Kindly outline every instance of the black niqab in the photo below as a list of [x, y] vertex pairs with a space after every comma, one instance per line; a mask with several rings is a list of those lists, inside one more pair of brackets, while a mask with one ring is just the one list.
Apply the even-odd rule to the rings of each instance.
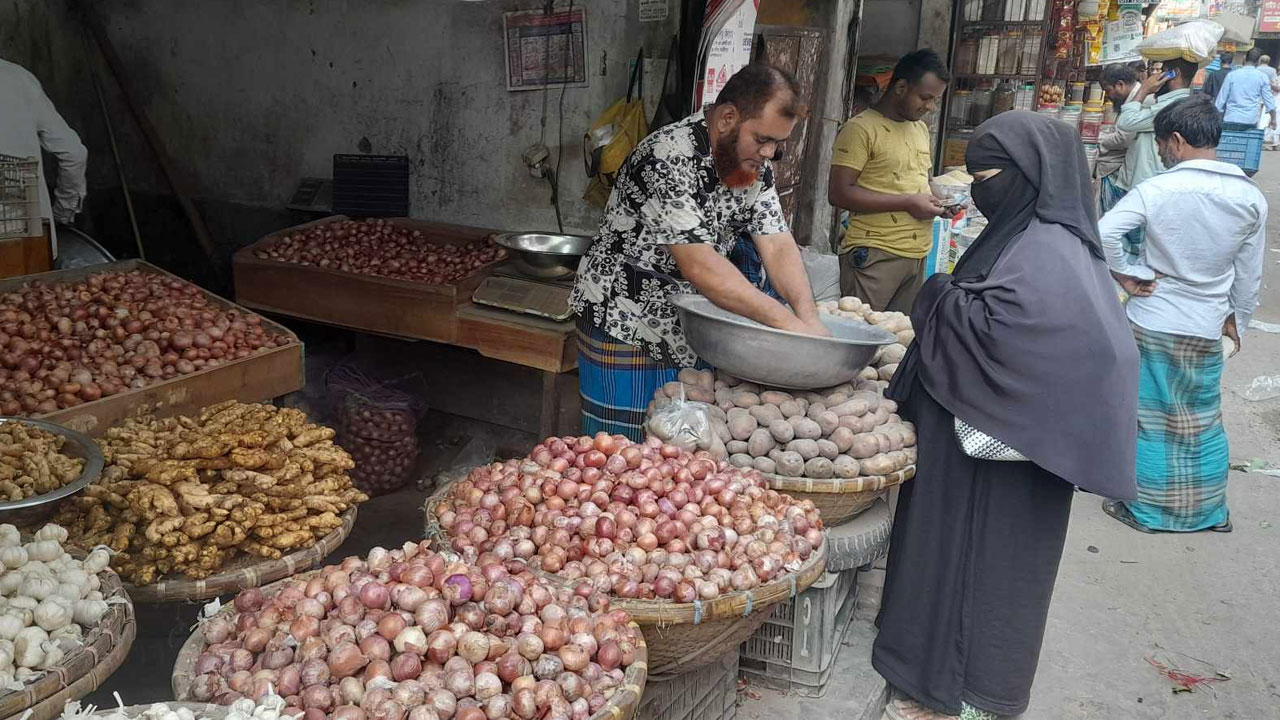
[[1001, 169], [1000, 173], [986, 180], [974, 183], [971, 192], [976, 205], [988, 221], [987, 227], [962, 257], [953, 274], [959, 280], [984, 279], [1009, 245], [1026, 230], [1032, 219], [1062, 226], [1086, 244], [1096, 257], [1103, 258], [1087, 162], [1078, 134], [1068, 124], [1026, 111], [1009, 111], [996, 116], [980, 126], [966, 151], [967, 171], [972, 174], [991, 169]]

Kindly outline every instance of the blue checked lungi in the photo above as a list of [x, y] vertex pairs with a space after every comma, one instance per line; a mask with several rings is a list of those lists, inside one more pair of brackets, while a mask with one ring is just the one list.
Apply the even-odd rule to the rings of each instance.
[[[646, 434], [644, 428], [648, 407], [656, 391], [665, 383], [676, 380], [681, 367], [658, 362], [641, 348], [614, 339], [601, 329], [579, 318], [577, 324], [578, 354], [578, 369], [580, 385], [582, 434], [593, 435], [600, 431], [623, 435], [636, 442], [643, 441]], [[706, 369], [706, 365], [700, 363], [699, 368]]]
[[[1116, 185], [1112, 175], [1103, 176], [1100, 186], [1099, 201], [1100, 217], [1105, 214], [1126, 195], [1127, 191]], [[1122, 246], [1126, 252], [1129, 262], [1137, 264], [1145, 234], [1145, 230], [1142, 226], [1131, 230], [1121, 239]]]
[[1137, 466], [1138, 501], [1126, 505], [1138, 521], [1153, 529], [1171, 531], [1196, 531], [1220, 524], [1227, 520], [1226, 488], [1229, 470], [1228, 442], [1221, 414], [1221, 379], [1224, 362], [1220, 341], [1160, 333], [1132, 326], [1140, 353], [1140, 373], [1138, 415]]
[[750, 236], [741, 236], [731, 250], [728, 259], [741, 271], [748, 281], [763, 292], [776, 299], [781, 299], [775, 290], [765, 274], [763, 263], [756, 246]]

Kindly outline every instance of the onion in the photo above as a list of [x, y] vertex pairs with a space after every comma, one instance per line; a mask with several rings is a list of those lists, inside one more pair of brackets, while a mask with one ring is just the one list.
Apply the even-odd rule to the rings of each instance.
[[427, 656], [431, 662], [442, 664], [448, 661], [454, 654], [457, 648], [457, 642], [453, 633], [447, 630], [437, 630], [429, 635], [427, 639]]
[[460, 698], [473, 696], [475, 690], [474, 677], [469, 671], [454, 671], [446, 673], [445, 682], [445, 688], [455, 696]]
[[[420, 654], [430, 649], [428, 638], [420, 627], [410, 626], [402, 629], [394, 638], [393, 645], [398, 652], [404, 653], [408, 652]], [[461, 649], [461, 642], [458, 647]]]
[[469, 602], [472, 596], [472, 584], [470, 578], [463, 574], [455, 574], [446, 578], [441, 592], [443, 596], [451, 605], [456, 606]]
[[390, 599], [389, 592], [386, 586], [380, 583], [374, 582], [369, 582], [362, 587], [360, 591], [360, 600], [367, 608], [374, 609], [385, 609], [388, 605]]
[[301, 684], [305, 688], [315, 685], [324, 685], [328, 683], [331, 675], [328, 665], [325, 661], [319, 659], [309, 660], [302, 664], [300, 671]]
[[456, 696], [444, 688], [428, 692], [427, 703], [435, 710], [439, 720], [448, 720], [454, 716], [456, 709]]
[[402, 652], [394, 657], [390, 663], [390, 667], [392, 678], [398, 682], [415, 678], [419, 675], [422, 669], [422, 664], [419, 655], [414, 652]]
[[475, 674], [474, 681], [474, 690], [476, 699], [482, 701], [498, 695], [502, 692], [502, 682], [498, 676], [494, 674], [486, 672]]
[[353, 676], [368, 664], [370, 658], [361, 652], [361, 649], [352, 643], [347, 642], [339, 645], [332, 650], [328, 657], [328, 670], [334, 678], [341, 679]]

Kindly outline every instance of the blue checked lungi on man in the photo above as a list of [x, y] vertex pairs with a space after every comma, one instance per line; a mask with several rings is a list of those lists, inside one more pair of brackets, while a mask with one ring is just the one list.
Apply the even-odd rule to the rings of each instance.
[[1195, 531], [1222, 524], [1228, 519], [1226, 492], [1229, 469], [1228, 441], [1222, 419], [1220, 385], [1224, 361], [1220, 341], [1155, 332], [1133, 325], [1140, 356], [1140, 376], [1138, 410], [1137, 473], [1138, 501], [1125, 504], [1138, 521], [1151, 529], [1171, 531]]
[[[1127, 191], [1118, 186], [1114, 181], [1114, 173], [1101, 178], [1099, 200], [1100, 217], [1105, 214], [1126, 195]], [[1122, 239], [1122, 244], [1130, 263], [1138, 262], [1145, 233], [1144, 228], [1138, 227], [1128, 232]]]

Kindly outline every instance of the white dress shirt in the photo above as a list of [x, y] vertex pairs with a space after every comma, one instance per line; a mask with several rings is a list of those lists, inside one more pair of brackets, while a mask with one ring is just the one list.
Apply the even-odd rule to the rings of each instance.
[[[1109, 268], [1118, 273], [1139, 278], [1160, 276], [1153, 296], [1130, 298], [1126, 307], [1130, 320], [1141, 327], [1158, 332], [1209, 339], [1221, 338], [1222, 326], [1229, 313], [1235, 312], [1239, 333], [1244, 332], [1257, 304], [1263, 269], [1268, 206], [1262, 192], [1236, 165], [1210, 160], [1186, 161], [1136, 186], [1107, 213], [1098, 224]], [[1146, 235], [1138, 261], [1131, 266], [1120, 240], [1130, 229], [1144, 227]]]
[[[85, 174], [88, 153], [78, 136], [61, 117], [35, 77], [21, 66], [0, 59], [0, 154], [40, 160], [40, 216], [50, 220], [50, 232], [54, 233], [52, 221], [70, 222], [81, 209], [87, 190]], [[58, 170], [54, 195], [51, 201], [45, 182], [41, 153], [42, 149], [57, 157]], [[53, 251], [56, 256], [56, 238], [52, 238]]]

